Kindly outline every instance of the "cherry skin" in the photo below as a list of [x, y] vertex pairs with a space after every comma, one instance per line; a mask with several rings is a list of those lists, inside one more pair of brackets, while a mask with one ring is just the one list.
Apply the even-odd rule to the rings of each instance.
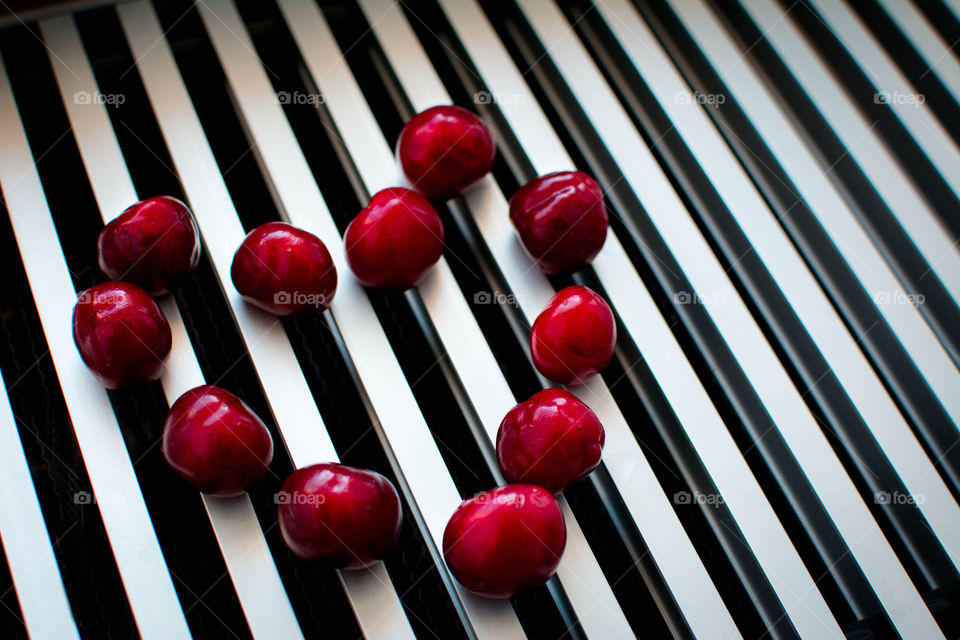
[[142, 200], [132, 205], [104, 227], [98, 238], [99, 267], [106, 277], [112, 280], [125, 280], [138, 285], [154, 296], [164, 294], [196, 269], [200, 254], [200, 240], [198, 230], [190, 212], [184, 203], [170, 196], [157, 196]]
[[151, 382], [160, 378], [171, 347], [172, 336], [170, 327], [164, 315], [149, 294], [138, 286], [124, 282], [107, 282], [92, 287], [81, 294], [73, 311], [73, 338], [83, 361], [103, 386], [109, 389], [119, 389]]
[[329, 566], [349, 570], [366, 568], [383, 558], [396, 544], [402, 524], [402, 511], [397, 491], [388, 479], [376, 472], [334, 463], [321, 463], [295, 470], [285, 481], [277, 497], [279, 525], [283, 539], [294, 554], [302, 559], [321, 562]]
[[574, 395], [562, 389], [546, 389], [535, 394], [526, 401], [518, 404], [508, 412], [501, 424], [497, 435], [496, 448], [499, 466], [508, 482], [524, 482], [542, 486], [554, 493], [558, 493], [574, 482], [584, 477], [599, 465], [605, 436], [603, 427], [594, 412]]
[[415, 189], [428, 198], [445, 200], [453, 197], [488, 173], [494, 164], [496, 149], [493, 137], [487, 126], [478, 116], [466, 109], [455, 106], [434, 106], [413, 116], [403, 128], [397, 142], [397, 155], [404, 173]]
[[586, 267], [600, 251], [606, 238], [608, 223], [602, 189], [592, 177], [579, 171], [567, 171], [548, 174], [533, 179], [520, 188], [510, 200], [510, 217], [528, 254], [534, 259], [541, 270], [548, 274], [571, 273]]
[[344, 235], [347, 262], [357, 278], [364, 286], [383, 289], [404, 290], [415, 286], [423, 280], [442, 255], [444, 244], [444, 231], [441, 219], [430, 202], [416, 192], [403, 188], [387, 188], [375, 194], [368, 205], [350, 223]]
[[267, 473], [273, 454], [273, 441], [268, 429], [256, 414], [239, 398], [222, 388], [211, 385], [203, 385], [185, 392], [171, 407], [165, 420], [162, 441], [162, 451], [169, 466], [188, 482], [202, 492], [219, 497], [234, 497], [242, 494], [254, 483]]
[[496, 488], [464, 501], [450, 518], [443, 535], [443, 551], [445, 560], [452, 573], [464, 587], [484, 597], [499, 599], [509, 598], [522, 590], [541, 586], [556, 572], [566, 541], [566, 527], [560, 507], [548, 490], [538, 486], [526, 484], [515, 484]]
[[250, 303], [279, 316], [322, 314], [332, 301], [337, 287], [337, 274], [331, 255], [322, 241], [311, 233], [282, 222], [269, 222], [253, 229], [242, 242], [234, 257], [231, 268], [231, 277], [238, 292]]
[[533, 362], [539, 372], [549, 379], [562, 384], [581, 384], [605, 368], [612, 359], [616, 342], [616, 327], [612, 311], [603, 298], [585, 286], [570, 286], [559, 291], [552, 297], [544, 311], [537, 317], [531, 330], [530, 347]]

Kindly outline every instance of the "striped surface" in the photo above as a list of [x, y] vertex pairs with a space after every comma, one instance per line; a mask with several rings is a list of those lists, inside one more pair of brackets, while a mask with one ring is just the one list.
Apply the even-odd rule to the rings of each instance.
[[[141, 1], [50, 18], [0, 31], [0, 187], [8, 220], [3, 256], [10, 279], [0, 318], [10, 344], [0, 351], [4, 464], [0, 474], [0, 535], [6, 555], [0, 582], [4, 637], [363, 637], [378, 638], [864, 637], [947, 638], [960, 634], [960, 491], [959, 250], [957, 129], [945, 117], [959, 112], [954, 6], [911, 2], [650, 0], [393, 3], [389, 0], [163, 3]], [[555, 290], [575, 281], [603, 292], [621, 321], [617, 357], [603, 377], [572, 389], [598, 413], [608, 432], [603, 466], [561, 498], [569, 540], [556, 580], [508, 602], [484, 601], [461, 588], [444, 567], [439, 549], [444, 524], [460, 500], [502, 482], [492, 450], [499, 421], [512, 404], [547, 385], [528, 362], [528, 326]], [[165, 192], [187, 200], [201, 229], [205, 256], [196, 277], [160, 303], [175, 333], [173, 354], [161, 383], [134, 392], [104, 393], [84, 369], [72, 344], [69, 320], [76, 292], [98, 281], [93, 243], [101, 226], [138, 197]], [[403, 295], [366, 292], [352, 279], [340, 248], [344, 227], [373, 191], [404, 183], [390, 149], [405, 119], [430, 105], [455, 102], [474, 109], [491, 122], [502, 159], [489, 177], [440, 209], [447, 235], [446, 255], [419, 288]], [[273, 495], [289, 470], [325, 459], [374, 468], [398, 484], [406, 514], [399, 546], [370, 571], [338, 573], [294, 560], [278, 535]], [[186, 389], [205, 382], [226, 385], [267, 419], [278, 446], [273, 472], [244, 498], [223, 501], [199, 496], [166, 470], [156, 444], [166, 407]], [[607, 193], [613, 231], [592, 267], [571, 278], [545, 278], [523, 253], [507, 220], [508, 197], [533, 175], [574, 168], [593, 173]], [[246, 230], [277, 218], [319, 234], [332, 250], [341, 280], [335, 302], [322, 319], [278, 320], [245, 304], [229, 282], [229, 261]]]

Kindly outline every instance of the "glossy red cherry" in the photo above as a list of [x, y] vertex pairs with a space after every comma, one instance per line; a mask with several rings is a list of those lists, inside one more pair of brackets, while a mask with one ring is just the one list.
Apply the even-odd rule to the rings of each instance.
[[584, 477], [599, 465], [605, 436], [603, 427], [594, 412], [574, 395], [562, 389], [546, 389], [535, 394], [526, 401], [518, 404], [508, 412], [501, 424], [497, 435], [496, 448], [500, 469], [508, 482], [523, 482], [542, 486], [556, 494], [574, 482]]
[[435, 106], [413, 116], [404, 127], [397, 142], [397, 154], [404, 173], [415, 189], [430, 199], [449, 199], [487, 174], [494, 164], [496, 149], [493, 137], [483, 120], [468, 110], [457, 106]]
[[313, 464], [295, 471], [283, 483], [281, 492], [277, 495], [279, 524], [283, 539], [294, 554], [302, 559], [321, 561], [331, 566], [344, 569], [359, 569], [368, 567], [384, 557], [396, 544], [402, 524], [402, 511], [397, 491], [388, 479], [376, 472], [334, 463]]
[[143, 288], [152, 295], [162, 295], [196, 269], [200, 254], [199, 234], [191, 213], [184, 203], [170, 196], [158, 196], [145, 199], [134, 204], [105, 226], [98, 238], [99, 266], [108, 279], [129, 281]]
[[441, 220], [435, 209], [423, 196], [404, 188], [387, 188], [375, 194], [368, 205], [351, 221], [344, 235], [347, 262], [358, 280], [365, 286], [377, 288], [403, 290], [416, 286], [441, 257], [444, 245], [444, 232]]
[[155, 381], [161, 376], [171, 345], [172, 336], [169, 324], [154, 300], [141, 287], [125, 282], [107, 282], [90, 288], [80, 295], [73, 312], [73, 334], [75, 343], [84, 362], [104, 387], [118, 389]]
[[524, 247], [543, 272], [550, 274], [575, 272], [589, 264], [602, 248], [607, 234], [608, 220], [601, 187], [592, 177], [578, 170], [547, 174], [531, 180], [519, 189], [510, 200], [510, 217]]
[[231, 268], [231, 275], [235, 288], [249, 302], [279, 316], [307, 314], [321, 314], [331, 303], [337, 287], [337, 273], [330, 254], [323, 242], [313, 234], [283, 222], [269, 222], [253, 229], [246, 237], [235, 254]]
[[535, 321], [531, 331], [530, 346], [532, 360], [538, 371], [551, 380], [564, 384], [580, 384], [605, 368], [612, 359], [616, 342], [616, 327], [612, 311], [603, 298], [585, 286], [569, 286], [557, 292]]
[[162, 451], [167, 462], [173, 470], [200, 491], [219, 497], [234, 497], [242, 494], [254, 483], [267, 473], [273, 454], [273, 441], [268, 429], [255, 413], [239, 398], [222, 388], [211, 385], [203, 385], [185, 392], [171, 407], [165, 420], [162, 441]]
[[464, 501], [453, 514], [444, 530], [443, 549], [445, 561], [456, 579], [469, 590], [489, 598], [508, 598], [522, 590], [543, 585], [556, 571], [566, 543], [566, 527], [560, 507], [550, 492], [537, 485], [515, 484], [496, 488]]

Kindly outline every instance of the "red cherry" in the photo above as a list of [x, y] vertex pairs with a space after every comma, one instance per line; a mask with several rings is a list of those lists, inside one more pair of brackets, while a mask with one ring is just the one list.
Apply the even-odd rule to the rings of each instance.
[[396, 544], [402, 524], [402, 511], [397, 491], [389, 480], [376, 472], [332, 463], [321, 463], [296, 470], [285, 481], [277, 497], [280, 530], [287, 545], [296, 556], [306, 560], [319, 560], [334, 567], [345, 569], [359, 569], [368, 567], [384, 557]]
[[496, 149], [493, 137], [483, 120], [468, 110], [457, 106], [435, 106], [413, 116], [401, 131], [397, 144], [397, 154], [404, 173], [413, 186], [426, 197], [433, 199], [449, 199], [487, 174], [494, 164]]
[[255, 413], [238, 397], [217, 386], [203, 385], [185, 392], [171, 407], [164, 424], [162, 448], [165, 459], [172, 469], [200, 491], [219, 497], [234, 497], [242, 494], [254, 483], [267, 473], [273, 454], [273, 441], [268, 429]]
[[111, 280], [125, 280], [141, 286], [152, 295], [162, 294], [195, 270], [199, 262], [200, 250], [199, 234], [191, 213], [184, 203], [170, 196], [157, 196], [142, 200], [132, 205], [103, 228], [98, 240], [100, 270]]
[[508, 482], [524, 482], [542, 486], [556, 494], [574, 482], [584, 477], [599, 465], [605, 436], [603, 427], [594, 412], [574, 395], [562, 389], [546, 389], [535, 394], [528, 400], [518, 404], [508, 412], [501, 424], [497, 435], [496, 450], [500, 468]]
[[235, 288], [249, 302], [279, 316], [314, 313], [321, 314], [331, 303], [337, 287], [337, 273], [330, 254], [323, 242], [313, 234], [281, 222], [269, 222], [253, 229], [246, 237], [235, 254], [231, 268], [231, 275]]
[[468, 589], [482, 596], [501, 599], [511, 597], [519, 591], [543, 585], [556, 571], [566, 543], [566, 527], [560, 507], [549, 491], [537, 485], [515, 484], [499, 487], [462, 502], [450, 519], [444, 531], [443, 550], [445, 561], [456, 579]]
[[387, 188], [375, 194], [368, 205], [350, 223], [344, 235], [347, 262], [358, 280], [365, 286], [386, 289], [404, 290], [417, 285], [441, 257], [444, 245], [444, 232], [441, 219], [430, 202], [415, 192], [404, 188]]
[[589, 264], [602, 248], [607, 234], [608, 220], [601, 187], [591, 176], [578, 171], [569, 171], [548, 174], [531, 180], [519, 189], [510, 200], [510, 218], [525, 248], [543, 272], [550, 274], [575, 272]]
[[118, 389], [154, 381], [161, 376], [167, 356], [171, 348], [172, 335], [168, 322], [157, 305], [147, 292], [133, 284], [122, 282], [107, 282], [90, 288], [81, 294], [73, 311], [73, 334], [75, 343], [84, 362], [102, 385], [110, 389]]
[[585, 286], [569, 286], [557, 292], [535, 321], [531, 331], [530, 348], [533, 362], [539, 372], [551, 380], [564, 384], [580, 384], [605, 368], [612, 359], [616, 342], [616, 327], [612, 311], [603, 298]]

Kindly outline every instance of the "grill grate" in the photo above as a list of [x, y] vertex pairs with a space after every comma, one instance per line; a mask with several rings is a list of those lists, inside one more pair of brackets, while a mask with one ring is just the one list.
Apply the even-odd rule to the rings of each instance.
[[[0, 31], [0, 181], [5, 217], [0, 250], [9, 281], [0, 294], [0, 367], [10, 405], [0, 409], [0, 529], [6, 560], [0, 572], [0, 622], [6, 637], [366, 637], [375, 638], [826, 637], [954, 637], [960, 634], [958, 416], [960, 412], [957, 154], [958, 60], [947, 42], [960, 12], [953, 2], [821, 1], [789, 6], [770, 0], [604, 0], [429, 1], [424, 3], [213, 0], [138, 1], [21, 23]], [[557, 287], [584, 283], [605, 294], [618, 315], [618, 357], [603, 375], [573, 390], [596, 410], [607, 430], [604, 466], [561, 498], [568, 529], [568, 548], [555, 580], [506, 602], [485, 601], [464, 591], [445, 569], [438, 548], [444, 524], [460, 500], [501, 482], [491, 443], [507, 408], [547, 384], [528, 363], [528, 326]], [[495, 129], [500, 155], [490, 178], [439, 209], [446, 228], [445, 256], [425, 283], [405, 294], [366, 292], [351, 279], [341, 252], [333, 251], [342, 278], [334, 306], [323, 318], [276, 319], [246, 305], [228, 282], [231, 255], [247, 230], [269, 220], [286, 220], [317, 233], [332, 249], [371, 192], [403, 182], [390, 147], [412, 112], [450, 101], [474, 107]], [[200, 269], [162, 305], [174, 330], [174, 355], [161, 382], [132, 392], [105, 393], [82, 367], [68, 325], [76, 291], [97, 283], [95, 234], [133, 200], [160, 192], [188, 201], [205, 241]], [[293, 467], [336, 459], [383, 473], [399, 487], [406, 514], [398, 547], [369, 572], [340, 573], [297, 561], [279, 538], [273, 495]], [[271, 473], [243, 499], [205, 499], [168, 474], [157, 443], [168, 403], [204, 379], [241, 395], [264, 419], [278, 444]], [[607, 194], [613, 232], [592, 267], [573, 277], [544, 277], [524, 256], [507, 219], [507, 198], [533, 175], [575, 168], [595, 174]]]

